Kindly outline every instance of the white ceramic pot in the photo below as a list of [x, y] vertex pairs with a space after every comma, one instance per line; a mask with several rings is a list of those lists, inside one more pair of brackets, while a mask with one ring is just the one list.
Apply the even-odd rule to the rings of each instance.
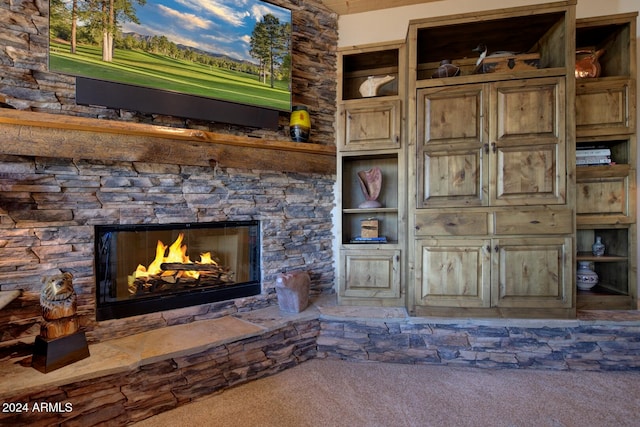
[[589, 290], [598, 284], [599, 278], [595, 271], [591, 270], [589, 261], [578, 261], [578, 267], [576, 277], [576, 283], [578, 288], [582, 290]]

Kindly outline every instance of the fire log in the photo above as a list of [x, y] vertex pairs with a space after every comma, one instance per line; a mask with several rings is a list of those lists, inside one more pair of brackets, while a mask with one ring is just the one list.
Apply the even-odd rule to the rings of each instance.
[[161, 263], [160, 268], [164, 271], [193, 271], [216, 272], [224, 272], [225, 270], [219, 266], [215, 264], [206, 264], [184, 263]]

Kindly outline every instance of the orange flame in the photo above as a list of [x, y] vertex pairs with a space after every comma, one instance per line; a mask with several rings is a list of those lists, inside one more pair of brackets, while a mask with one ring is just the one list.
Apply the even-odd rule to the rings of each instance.
[[[130, 279], [134, 280], [140, 278], [147, 278], [154, 275], [159, 275], [163, 277], [170, 276], [175, 276], [176, 278], [187, 277], [195, 279], [199, 279], [200, 273], [192, 270], [182, 271], [168, 271], [162, 270], [161, 265], [164, 263], [170, 263], [193, 264], [187, 254], [187, 246], [182, 244], [184, 238], [184, 234], [180, 233], [174, 242], [168, 247], [161, 241], [157, 242], [155, 259], [146, 267], [142, 265], [138, 265]], [[210, 251], [200, 255], [200, 260], [198, 264], [217, 264], [211, 257]]]

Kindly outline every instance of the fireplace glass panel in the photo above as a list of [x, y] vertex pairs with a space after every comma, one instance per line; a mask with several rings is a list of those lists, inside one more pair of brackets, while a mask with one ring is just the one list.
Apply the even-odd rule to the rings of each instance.
[[103, 320], [129, 316], [254, 295], [260, 293], [259, 272], [259, 227], [257, 221], [244, 221], [207, 224], [96, 226], [96, 258], [97, 320]]

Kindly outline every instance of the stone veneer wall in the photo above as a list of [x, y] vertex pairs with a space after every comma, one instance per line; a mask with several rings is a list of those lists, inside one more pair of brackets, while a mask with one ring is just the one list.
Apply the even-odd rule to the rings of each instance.
[[466, 322], [462, 321], [448, 323], [431, 320], [382, 320], [376, 319], [362, 320], [329, 319], [322, 321], [317, 350], [319, 358], [335, 358], [345, 360], [490, 368], [514, 368], [605, 371], [610, 370], [640, 370], [640, 325], [637, 320], [628, 322], [564, 321], [525, 321], [518, 323], [504, 318], [489, 323], [478, 320]]
[[[288, 131], [289, 114], [281, 113], [279, 119], [279, 129], [275, 131], [234, 126], [222, 123], [213, 123], [132, 111], [75, 105], [75, 78], [48, 72], [48, 0], [0, 0], [0, 99], [18, 109], [122, 121], [137, 122], [187, 128], [195, 128], [224, 133], [261, 136], [272, 139], [289, 140]], [[308, 107], [313, 127], [310, 142], [327, 145], [335, 145], [334, 130], [334, 118], [336, 109], [337, 15], [325, 7], [320, 0], [268, 0], [272, 3], [292, 10], [292, 51], [293, 55], [292, 94], [294, 105], [304, 105]]]
[[[23, 289], [28, 291], [0, 312], [0, 359], [38, 334], [39, 311], [37, 293], [41, 277], [65, 269], [75, 274], [74, 284], [79, 293], [81, 322], [92, 342], [174, 324], [215, 317], [272, 304], [275, 298], [272, 285], [275, 274], [285, 270], [307, 270], [311, 272], [313, 292], [330, 292], [334, 280], [331, 226], [334, 176], [175, 166], [143, 163], [109, 162], [0, 155], [0, 290]], [[262, 296], [136, 317], [125, 321], [94, 322], [93, 224], [196, 222], [257, 219], [262, 221], [263, 237], [262, 262], [264, 291]], [[255, 129], [137, 112], [75, 105], [75, 78], [47, 72], [48, 24], [48, 0], [0, 0], [0, 99], [16, 109], [213, 131], [288, 141], [288, 114], [280, 114], [278, 130]], [[318, 0], [272, 0], [275, 4], [292, 9], [293, 39], [293, 103], [309, 107], [313, 127], [310, 143], [335, 145], [337, 17]]]
[[[282, 271], [305, 270], [311, 274], [313, 293], [331, 292], [334, 279], [331, 220], [334, 178], [326, 176], [140, 163], [83, 161], [28, 157], [0, 156], [0, 290], [24, 289], [25, 294], [0, 312], [1, 337], [0, 346], [30, 339], [39, 333], [38, 293], [41, 287], [40, 278], [63, 270], [73, 273], [81, 321], [90, 341], [99, 341], [168, 325], [216, 317], [275, 303], [275, 276]], [[95, 294], [93, 224], [127, 224], [205, 222], [260, 219], [262, 231], [261, 266], [264, 292], [259, 296], [103, 322], [95, 322]]]

